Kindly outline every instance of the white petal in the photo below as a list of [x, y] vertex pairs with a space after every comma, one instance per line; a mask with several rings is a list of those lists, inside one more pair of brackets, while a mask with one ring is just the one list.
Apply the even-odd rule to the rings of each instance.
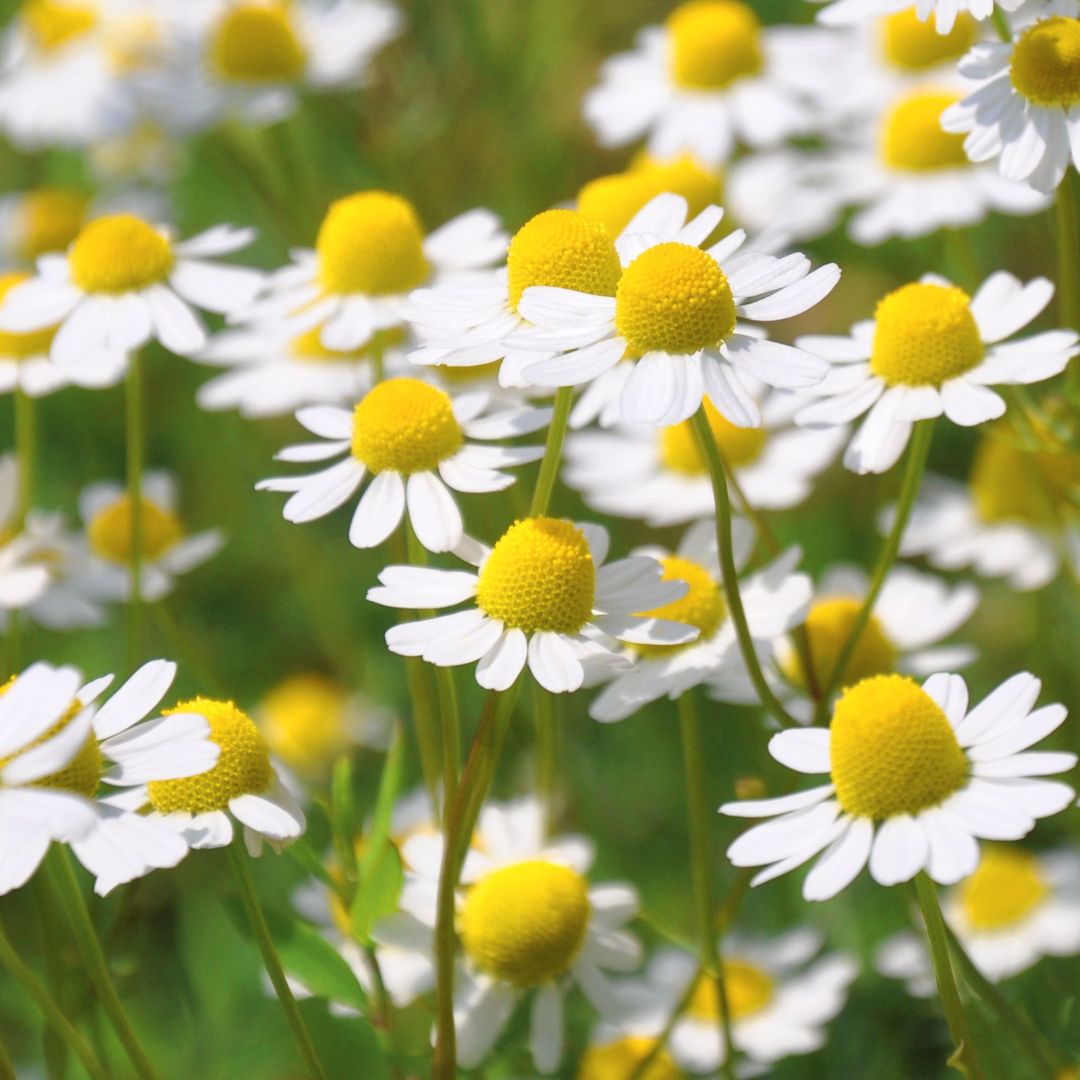
[[853, 819], [847, 831], [835, 840], [819, 859], [804, 881], [803, 896], [807, 901], [825, 900], [834, 896], [844, 888], [861, 872], [869, 857], [874, 834], [874, 826], [870, 820], [863, 818]]
[[433, 472], [422, 472], [409, 476], [406, 486], [406, 496], [410, 521], [418, 539], [427, 550], [437, 553], [451, 551], [462, 538], [463, 524], [460, 510], [444, 484]]
[[869, 867], [871, 875], [878, 883], [887, 886], [910, 880], [925, 865], [929, 852], [929, 846], [923, 829], [908, 815], [900, 815], [886, 820], [879, 825], [871, 854]]
[[352, 517], [349, 532], [349, 541], [355, 547], [363, 549], [375, 547], [381, 543], [398, 527], [405, 510], [405, 485], [398, 473], [382, 472], [375, 476], [367, 490], [362, 496]]

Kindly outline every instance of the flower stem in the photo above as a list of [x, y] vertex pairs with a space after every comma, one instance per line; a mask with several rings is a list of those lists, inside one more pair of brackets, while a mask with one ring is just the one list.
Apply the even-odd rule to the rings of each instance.
[[854, 621], [851, 630], [827, 681], [815, 712], [813, 725], [821, 725], [825, 720], [831, 699], [839, 688], [859, 640], [869, 620], [886, 578], [897, 558], [902, 538], [920, 488], [933, 435], [934, 420], [926, 420], [915, 424], [906, 467], [892, 525], [875, 567], [868, 592]]
[[704, 762], [700, 717], [695, 706], [692, 689], [681, 694], [677, 700], [685, 770], [691, 862], [692, 884], [697, 912], [700, 958], [704, 977], [711, 977], [715, 986], [717, 1013], [723, 1053], [722, 1075], [728, 1080], [735, 1079], [735, 1049], [732, 1037], [731, 1019], [719, 939], [717, 932], [711, 870], [712, 861], [707, 823], [712, 817], [705, 788]]
[[1009, 43], [1012, 41], [1012, 32], [1007, 19], [1003, 10], [995, 4], [992, 13], [992, 20], [999, 37], [1002, 42]]
[[725, 467], [703, 405], [690, 420], [700, 449], [709, 471], [715, 506], [717, 542], [725, 596], [735, 630], [741, 654], [761, 703], [785, 727], [795, 726], [796, 722], [789, 715], [768, 684], [757, 656], [739, 589], [738, 574], [734, 559], [732, 539], [732, 516]]
[[85, 968], [99, 1000], [137, 1076], [142, 1080], [157, 1080], [157, 1073], [142, 1047], [122, 1005], [108, 966], [108, 962], [88, 909], [66, 848], [54, 843], [46, 859], [46, 872], [63, 905]]
[[15, 444], [18, 467], [18, 488], [15, 519], [13, 523], [15, 532], [21, 531], [32, 503], [36, 480], [37, 448], [37, 412], [35, 400], [20, 389], [16, 389], [14, 395]]
[[534, 687], [534, 716], [536, 727], [536, 787], [543, 803], [545, 837], [552, 834], [557, 811], [556, 804], [558, 796], [558, 729], [553, 695], [535, 682]]
[[915, 877], [915, 887], [929, 942], [938, 992], [955, 1047], [954, 1056], [950, 1059], [972, 1080], [980, 1080], [984, 1075], [979, 1063], [952, 967], [946, 930], [935, 887], [924, 871]]
[[530, 508], [530, 517], [543, 516], [547, 514], [559, 468], [573, 396], [573, 387], [562, 387], [557, 390], [554, 401], [553, 415], [548, 430], [544, 452]]
[[131, 515], [130, 592], [128, 603], [127, 646], [127, 662], [130, 671], [138, 666], [141, 655], [143, 527], [142, 510], [142, 479], [144, 459], [143, 383], [141, 356], [136, 352], [131, 354], [125, 386], [125, 413], [127, 492]]
[[308, 1030], [287, 981], [247, 864], [245, 853], [241, 849], [242, 839], [238, 839], [228, 846], [229, 856], [240, 891], [240, 896], [262, 957], [263, 962], [308, 1072], [314, 1080], [326, 1080], [326, 1075]]

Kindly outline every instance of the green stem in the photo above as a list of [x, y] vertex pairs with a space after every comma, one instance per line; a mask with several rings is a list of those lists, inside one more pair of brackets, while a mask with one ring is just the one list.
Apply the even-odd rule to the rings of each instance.
[[[61, 955], [60, 944], [63, 936], [61, 915], [57, 910], [54, 895], [41, 875], [32, 881], [40, 924], [46, 983], [54, 999], [65, 1005], [66, 975], [64, 960]], [[45, 1027], [43, 1049], [47, 1075], [53, 1080], [66, 1076], [68, 1061], [67, 1051], [63, 1042], [50, 1027]]]
[[725, 467], [703, 405], [691, 418], [691, 424], [709, 471], [715, 506], [717, 543], [725, 595], [742, 657], [761, 703], [785, 727], [796, 726], [796, 721], [791, 718], [768, 684], [757, 656], [741, 596], [732, 543], [732, 516]]
[[14, 531], [19, 532], [24, 526], [27, 514], [32, 505], [36, 481], [37, 447], [37, 412], [35, 400], [20, 389], [15, 389], [14, 397], [15, 446], [18, 469], [18, 488], [15, 519], [13, 523]]
[[700, 958], [703, 970], [714, 980], [718, 1022], [724, 1056], [721, 1071], [726, 1080], [735, 1080], [735, 1048], [732, 1036], [731, 1019], [719, 938], [716, 927], [715, 908], [711, 871], [712, 861], [707, 823], [713, 817], [706, 791], [700, 716], [694, 704], [693, 691], [685, 691], [677, 700], [684, 760], [691, 859], [692, 884], [697, 912]]
[[242, 902], [261, 954], [263, 962], [308, 1072], [314, 1080], [326, 1080], [326, 1075], [308, 1030], [289, 986], [275, 946], [241, 845], [243, 841], [239, 838], [228, 846], [229, 856], [239, 888]]
[[553, 415], [548, 430], [544, 452], [530, 508], [530, 517], [539, 517], [547, 514], [559, 468], [573, 396], [573, 387], [562, 387], [557, 390], [554, 401]]
[[92, 1080], [110, 1080], [109, 1075], [98, 1061], [88, 1043], [77, 1029], [71, 1024], [62, 1008], [56, 1004], [46, 989], [17, 955], [4, 930], [0, 926], [0, 962], [19, 985], [28, 998], [33, 1001], [49, 1026], [81, 1063]]
[[376, 949], [369, 945], [364, 950], [373, 977], [375, 1006], [374, 1024], [384, 1050], [388, 1056], [393, 1080], [404, 1080], [405, 1075], [401, 1064], [394, 1035], [392, 1006], [382, 973]]
[[536, 727], [536, 787], [544, 806], [545, 835], [550, 836], [553, 831], [555, 819], [557, 815], [558, 781], [558, 729], [553, 695], [538, 684], [534, 682], [534, 716]]
[[1003, 10], [995, 4], [992, 14], [992, 20], [995, 28], [1002, 42], [1009, 43], [1012, 41], [1012, 32], [1007, 19]]
[[142, 478], [145, 452], [144, 437], [142, 364], [138, 352], [131, 354], [125, 386], [125, 412], [127, 491], [131, 516], [130, 591], [128, 607], [127, 663], [130, 671], [137, 667], [141, 658], [143, 528], [142, 511]]
[[927, 934], [939, 996], [955, 1046], [951, 1062], [973, 1080], [979, 1080], [983, 1077], [952, 967], [945, 925], [934, 884], [924, 872], [920, 872], [915, 878], [915, 887]]
[[101, 1004], [137, 1076], [142, 1080], [157, 1080], [157, 1073], [141, 1045], [124, 1009], [112, 978], [106, 957], [74, 871], [67, 849], [63, 845], [54, 844], [46, 858], [46, 871], [48, 879], [61, 899], [86, 971]]
[[841, 684], [859, 640], [869, 620], [886, 578], [896, 561], [903, 536], [922, 482], [934, 430], [934, 419], [915, 423], [900, 493], [895, 510], [894, 520], [874, 570], [869, 589], [851, 628], [850, 632], [827, 681], [814, 716], [813, 725], [821, 725], [825, 720], [830, 702]]

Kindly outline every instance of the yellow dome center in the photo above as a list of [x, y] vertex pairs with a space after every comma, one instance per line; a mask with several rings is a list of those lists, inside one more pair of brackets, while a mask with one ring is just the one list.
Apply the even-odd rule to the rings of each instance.
[[920, 72], [930, 68], [959, 60], [976, 41], [978, 33], [977, 24], [973, 17], [965, 12], [959, 13], [951, 30], [946, 34], [938, 34], [933, 19], [919, 20], [914, 6], [880, 18], [879, 22], [880, 46], [884, 59], [890, 64], [907, 72]]
[[1062, 16], [1054, 16], [1037, 22], [1023, 33], [1014, 46], [1011, 67], [1011, 80], [1018, 93], [1036, 104], [1044, 106], [1070, 106], [1080, 102], [1080, 20]]
[[604, 225], [571, 209], [552, 209], [534, 216], [519, 229], [509, 245], [507, 263], [509, 305], [516, 311], [525, 288], [537, 286], [559, 287], [594, 295], [614, 296], [621, 272], [621, 264], [610, 233]]
[[677, 85], [692, 90], [716, 90], [726, 87], [740, 78], [759, 73], [764, 65], [760, 22], [752, 7], [737, 0], [691, 0], [675, 10], [667, 20], [672, 78]]
[[725, 616], [727, 609], [721, 589], [707, 569], [694, 561], [677, 556], [666, 556], [659, 560], [663, 569], [662, 580], [687, 582], [688, 592], [680, 599], [658, 608], [640, 614], [644, 616], [664, 619], [695, 626], [700, 632], [700, 638], [683, 645], [635, 645], [636, 652], [646, 656], [664, 656], [674, 651], [684, 649], [712, 636]]
[[463, 444], [464, 434], [454, 415], [451, 400], [444, 391], [413, 378], [401, 377], [377, 384], [354, 409], [352, 444], [352, 455], [374, 473], [389, 471], [407, 475], [435, 469], [439, 463], [457, 452]]
[[653, 1052], [657, 1039], [640, 1036], [627, 1036], [603, 1045], [594, 1045], [587, 1048], [581, 1059], [576, 1080], [624, 1080], [631, 1076], [638, 1076], [640, 1080], [681, 1080], [683, 1074], [665, 1048], [661, 1048], [646, 1069], [640, 1074], [636, 1071]]
[[306, 774], [319, 773], [351, 745], [351, 740], [345, 726], [348, 698], [346, 691], [338, 683], [324, 675], [316, 673], [303, 673], [286, 678], [267, 693], [263, 700], [259, 715], [263, 732], [271, 751], [291, 766]]
[[839, 803], [846, 813], [879, 821], [902, 814], [914, 814], [939, 804], [963, 786], [968, 774], [968, 763], [944, 712], [912, 679], [897, 674], [872, 676], [845, 690], [835, 707], [831, 724], [831, 773]]
[[540, 517], [516, 521], [500, 538], [480, 571], [477, 595], [478, 606], [489, 616], [528, 633], [549, 631], [570, 634], [578, 632], [591, 617], [595, 593], [595, 570], [591, 553], [584, 533], [569, 521]]
[[538, 859], [505, 866], [484, 876], [469, 891], [460, 915], [460, 933], [465, 952], [477, 967], [496, 978], [521, 988], [539, 986], [567, 972], [585, 940], [590, 910], [585, 880], [571, 868]]
[[619, 283], [616, 295], [616, 329], [626, 339], [629, 351], [638, 357], [654, 350], [675, 354], [692, 354], [704, 348], [717, 345], [734, 329], [736, 318], [734, 299], [727, 279], [716, 260], [701, 249], [677, 242], [667, 242], [643, 251], [626, 269]]
[[28, 262], [35, 261], [41, 254], [64, 251], [77, 235], [83, 223], [88, 200], [84, 195], [70, 190], [55, 188], [39, 188], [24, 195], [19, 206], [16, 240], [19, 255]]
[[1014, 926], [1031, 914], [1048, 895], [1049, 887], [1042, 875], [1038, 861], [1034, 856], [1020, 848], [988, 845], [975, 872], [958, 887], [960, 903], [968, 922], [973, 929], [987, 931], [1001, 930]]
[[937, 386], [978, 366], [983, 357], [983, 347], [977, 325], [970, 309], [970, 297], [958, 287], [913, 282], [888, 294], [877, 304], [871, 362], [872, 371], [890, 385]]
[[181, 811], [196, 814], [227, 810], [230, 800], [246, 794], [260, 794], [270, 787], [274, 776], [267, 745], [255, 724], [231, 702], [197, 697], [180, 703], [161, 714], [194, 713], [204, 716], [210, 725], [210, 740], [221, 748], [217, 763], [205, 773], [186, 778], [151, 782], [148, 786], [149, 800], [154, 809], [164, 814]]
[[143, 289], [166, 279], [173, 268], [174, 258], [169, 242], [160, 232], [136, 216], [129, 214], [119, 214], [92, 220], [80, 231], [69, 252], [69, 263], [72, 280], [82, 290], [89, 293], [120, 293]]
[[952, 91], [918, 90], [906, 94], [893, 104], [883, 117], [880, 134], [880, 151], [882, 159], [891, 168], [907, 171], [926, 171], [966, 166], [970, 163], [964, 148], [964, 136], [947, 132], [941, 128], [940, 118], [945, 109], [960, 100], [960, 94]]
[[288, 3], [250, 3], [231, 7], [222, 18], [214, 30], [209, 45], [210, 63], [216, 73], [225, 80], [260, 83], [285, 82], [298, 79], [304, 72], [307, 61], [306, 52], [295, 31]]
[[316, 241], [320, 280], [327, 294], [393, 295], [407, 292], [424, 282], [429, 274], [429, 265], [423, 250], [424, 234], [418, 215], [410, 202], [401, 196], [383, 191], [374, 190], [357, 193], [338, 200], [332, 204], [320, 227]]
[[[767, 440], [767, 434], [763, 428], [741, 428], [732, 424], [706, 399], [704, 403], [712, 432], [727, 463], [736, 468], [750, 464], [760, 456]], [[665, 468], [687, 476], [706, 476], [708, 471], [691, 424], [687, 421], [661, 430], [658, 436], [660, 458]]]
[[[118, 563], [129, 563], [132, 557], [134, 516], [130, 499], [125, 493], [114, 502], [97, 513], [87, 525], [88, 540], [93, 551], [102, 558]], [[143, 497], [140, 501], [140, 515], [142, 530], [142, 557], [148, 561], [159, 557], [182, 537], [183, 529], [178, 516]]]
[[99, 24], [99, 14], [97, 8], [92, 4], [67, 3], [62, 0], [26, 0], [19, 15], [38, 48], [45, 52], [58, 50], [90, 32]]
[[[767, 1006], [773, 998], [775, 990], [773, 979], [759, 967], [739, 960], [730, 960], [723, 963], [724, 982], [731, 1020], [736, 1021], [758, 1012]], [[690, 1015], [703, 1020], [716, 1020], [718, 1016], [715, 982], [710, 978], [702, 977], [695, 986], [687, 1011]]]
[[[52, 326], [45, 329], [23, 333], [0, 331], [0, 358], [21, 360], [33, 356], [47, 355], [58, 327]], [[30, 274], [18, 272], [0, 275], [0, 303], [9, 292], [18, 285], [29, 279]]]

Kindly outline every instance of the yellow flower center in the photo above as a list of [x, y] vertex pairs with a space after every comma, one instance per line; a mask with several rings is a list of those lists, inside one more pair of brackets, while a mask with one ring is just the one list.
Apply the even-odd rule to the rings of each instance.
[[624, 1080], [632, 1075], [644, 1080], [681, 1080], [683, 1074], [665, 1048], [661, 1048], [643, 1072], [636, 1071], [653, 1052], [657, 1039], [641, 1036], [627, 1036], [607, 1044], [590, 1046], [581, 1057], [576, 1080]]
[[[99, 789], [103, 770], [103, 761], [96, 735], [91, 731], [82, 747], [62, 770], [34, 781], [30, 786], [65, 790], [93, 798]], [[0, 770], [5, 767], [21, 754], [48, 741], [62, 732], [82, 710], [83, 705], [76, 699], [62, 717], [28, 746], [21, 748], [18, 754], [0, 758]], [[17, 681], [14, 675], [0, 689], [0, 696], [6, 693]]]
[[163, 710], [162, 714], [195, 713], [205, 717], [210, 727], [210, 740], [221, 748], [217, 762], [209, 771], [192, 777], [151, 782], [148, 786], [148, 797], [153, 808], [163, 814], [181, 811], [196, 814], [227, 810], [230, 800], [246, 794], [260, 794], [270, 787], [274, 777], [267, 744], [251, 719], [231, 702], [198, 697], [178, 703], [173, 709]]
[[965, 54], [976, 41], [978, 33], [976, 21], [967, 13], [959, 13], [951, 30], [946, 34], [939, 34], [932, 19], [922, 21], [917, 16], [913, 6], [881, 18], [879, 25], [879, 37], [881, 52], [888, 63], [905, 71], [917, 72], [957, 60]]
[[1023, 33], [1014, 46], [1011, 65], [1011, 80], [1017, 92], [1034, 103], [1044, 106], [1070, 106], [1080, 102], [1080, 20], [1062, 16], [1055, 16], [1037, 22]]
[[317, 673], [305, 673], [286, 678], [265, 695], [260, 711], [261, 727], [271, 751], [293, 767], [306, 774], [319, 773], [341, 752], [347, 749], [351, 741], [345, 727], [348, 696], [344, 688], [332, 679]]
[[1005, 929], [1018, 923], [1028, 916], [1048, 895], [1049, 887], [1042, 875], [1038, 861], [1034, 856], [1020, 848], [988, 845], [975, 872], [958, 887], [961, 906], [971, 927], [978, 930], [991, 931]]
[[940, 119], [945, 109], [960, 100], [960, 94], [947, 90], [941, 91], [920, 89], [904, 95], [884, 114], [880, 132], [880, 151], [883, 161], [891, 168], [908, 171], [923, 171], [961, 167], [970, 164], [964, 148], [964, 136], [947, 132], [941, 128]]
[[326, 292], [333, 294], [391, 295], [407, 292], [428, 279], [429, 265], [423, 251], [423, 229], [413, 205], [402, 196], [372, 189], [334, 201], [321, 225], [316, 240], [320, 280]]
[[721, 589], [707, 569], [694, 561], [677, 556], [668, 556], [660, 559], [663, 570], [662, 581], [685, 581], [689, 587], [687, 593], [681, 598], [668, 604], [641, 614], [645, 616], [675, 621], [696, 627], [701, 632], [698, 640], [682, 645], [636, 645], [635, 649], [643, 656], [663, 656], [688, 647], [712, 636], [726, 615], [726, 605]]
[[[20, 360], [33, 356], [47, 355], [58, 327], [52, 326], [45, 329], [23, 333], [0, 331], [0, 358]], [[29, 279], [29, 274], [17, 272], [0, 275], [0, 303], [13, 288]]]
[[301, 76], [307, 64], [306, 52], [295, 31], [288, 5], [284, 3], [249, 3], [232, 7], [222, 18], [214, 30], [209, 45], [210, 63], [219, 76], [228, 80], [260, 83], [293, 81]]
[[50, 52], [57, 50], [88, 33], [98, 25], [99, 15], [97, 8], [92, 4], [69, 3], [58, 0], [26, 0], [20, 12], [23, 23], [41, 51]]
[[640, 254], [623, 273], [616, 294], [616, 329], [626, 340], [630, 353], [639, 356], [654, 350], [675, 354], [692, 354], [704, 348], [717, 345], [734, 329], [736, 318], [734, 299], [727, 279], [716, 260], [701, 249], [683, 243], [670, 242], [657, 245]]
[[937, 386], [978, 366], [983, 356], [983, 347], [978, 328], [970, 309], [970, 297], [958, 287], [913, 282], [888, 294], [877, 304], [871, 362], [872, 371], [890, 385]]
[[495, 870], [482, 878], [469, 890], [460, 915], [460, 933], [465, 952], [477, 967], [495, 977], [520, 988], [535, 987], [568, 971], [583, 944], [589, 922], [590, 908], [585, 880], [571, 868], [538, 859], [518, 863]]
[[451, 400], [444, 391], [416, 379], [404, 377], [387, 380], [377, 385], [361, 400], [354, 410], [352, 445], [352, 455], [374, 473], [389, 471], [408, 474], [435, 469], [439, 463], [457, 452], [463, 444], [464, 434], [454, 415]]
[[536, 286], [559, 287], [595, 295], [614, 296], [621, 272], [621, 264], [610, 233], [605, 225], [571, 209], [552, 209], [534, 216], [517, 231], [509, 246], [507, 263], [509, 304], [516, 311], [525, 288]]
[[723, 88], [740, 78], [759, 73], [764, 65], [760, 22], [752, 7], [737, 0], [691, 0], [675, 10], [667, 20], [672, 78], [677, 85], [691, 90], [715, 90]]
[[500, 538], [480, 571], [477, 595], [478, 606], [492, 618], [529, 633], [549, 631], [570, 634], [578, 632], [591, 617], [595, 593], [595, 570], [591, 553], [584, 533], [569, 521], [540, 517], [516, 521]]
[[914, 814], [941, 803], [963, 786], [968, 774], [968, 762], [943, 711], [913, 680], [900, 674], [876, 675], [846, 689], [835, 706], [831, 724], [831, 775], [842, 810], [854, 816], [880, 820], [903, 814]]
[[[775, 990], [773, 980], [770, 975], [758, 967], [739, 960], [730, 960], [723, 963], [724, 980], [731, 1020], [738, 1020], [758, 1012], [767, 1006], [773, 998]], [[695, 986], [687, 1010], [690, 1015], [702, 1020], [715, 1020], [718, 1016], [715, 982], [709, 978], [701, 978]]]
[[86, 196], [71, 190], [45, 187], [30, 191], [23, 196], [19, 208], [19, 217], [16, 243], [19, 255], [28, 262], [34, 261], [44, 253], [64, 251], [76, 236], [82, 226], [88, 201]]
[[167, 278], [174, 265], [174, 257], [168, 240], [157, 230], [136, 216], [129, 214], [119, 214], [90, 221], [78, 234], [69, 252], [69, 263], [72, 279], [79, 288], [88, 293], [119, 293], [146, 288]]
[[[118, 563], [130, 563], [132, 557], [134, 517], [130, 498], [125, 494], [96, 514], [87, 526], [88, 540], [93, 551], [102, 558]], [[155, 560], [182, 537], [183, 529], [178, 516], [143, 497], [140, 501], [142, 536], [142, 558], [149, 560]]]
[[[735, 467], [744, 466], [759, 458], [768, 436], [763, 428], [740, 428], [731, 423], [706, 399], [705, 408], [713, 434], [727, 463]], [[658, 436], [660, 457], [665, 468], [687, 476], [704, 476], [708, 471], [691, 424], [687, 421], [661, 430]]]

